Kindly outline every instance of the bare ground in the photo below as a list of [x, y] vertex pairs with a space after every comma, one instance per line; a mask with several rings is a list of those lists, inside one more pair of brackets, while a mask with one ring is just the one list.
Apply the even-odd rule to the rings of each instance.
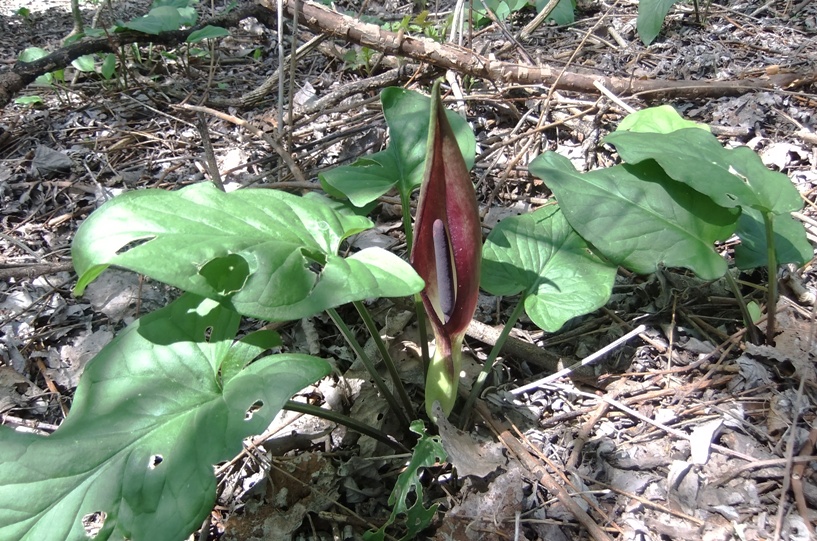
[[[570, 363], [594, 353], [643, 322], [647, 329], [606, 355], [595, 368], [515, 398], [507, 391], [548, 374], [532, 357], [502, 357], [484, 401], [496, 424], [484, 420], [468, 437], [441, 427], [444, 441], [460, 443], [451, 458], [456, 474], [443, 464], [427, 475], [428, 495], [441, 504], [441, 516], [427, 535], [434, 539], [589, 539], [588, 528], [578, 523], [553, 484], [564, 486], [610, 540], [698, 539], [808, 539], [817, 518], [817, 476], [815, 472], [814, 270], [811, 263], [784, 276], [776, 349], [758, 350], [743, 341], [741, 316], [723, 283], [705, 283], [674, 269], [643, 277], [620, 273], [612, 300], [605, 308], [550, 335], [523, 321], [516, 336]], [[196, 118], [174, 105], [205, 102], [273, 134], [279, 121], [274, 89], [250, 108], [232, 107], [224, 102], [256, 89], [277, 68], [275, 33], [249, 20], [217, 45], [217, 61], [142, 48], [140, 61], [131, 58], [127, 85], [67, 72], [64, 87], [27, 89], [44, 100], [42, 106], [8, 105], [0, 114], [0, 197], [3, 203], [0, 248], [0, 407], [4, 424], [50, 432], [63, 420], [83, 364], [133, 318], [164, 305], [176, 293], [127, 273], [110, 271], [82, 298], [73, 298], [69, 247], [78, 224], [102, 202], [123, 191], [149, 187], [171, 189], [208, 178]], [[817, 54], [817, 7], [810, 3], [742, 1], [711, 5], [706, 26], [694, 25], [690, 6], [676, 6], [656, 43], [645, 48], [634, 34], [635, 4], [581, 2], [575, 26], [542, 26], [522, 46], [505, 48], [509, 38], [494, 25], [471, 36], [473, 49], [511, 60], [570, 64], [617, 76], [692, 80], [755, 77], [788, 71], [814, 73]], [[406, 458], [322, 421], [289, 415], [232, 462], [219, 467], [219, 503], [197, 539], [352, 539], [386, 518], [388, 494]], [[310, 53], [296, 65], [294, 126], [284, 131], [306, 183], [296, 179], [262, 138], [220, 118], [207, 119], [220, 172], [226, 184], [316, 190], [319, 171], [383, 148], [388, 139], [374, 89], [344, 94], [350, 83], [376, 76], [401, 60], [375, 57], [359, 66], [360, 49], [338, 41]], [[528, 161], [547, 148], [569, 156], [580, 169], [613, 164], [613, 155], [599, 141], [623, 117], [624, 109], [610, 98], [458, 78], [467, 100], [456, 104], [471, 122], [478, 137], [477, 185], [488, 228], [503, 216], [537, 208], [551, 195], [527, 170]], [[691, 119], [712, 124], [725, 144], [747, 144], [795, 182], [807, 205], [799, 216], [815, 242], [816, 129], [817, 89], [811, 87], [699, 101], [674, 100], [671, 104]], [[350, 364], [354, 357], [325, 318], [317, 317], [282, 328], [289, 349], [331, 357], [347, 373], [305, 391], [300, 398], [344, 407], [349, 414], [388, 429], [388, 410]], [[13, 3], [0, 0], [0, 69], [7, 69], [25, 46], [56, 47], [73, 26], [64, 1]], [[411, 324], [388, 332], [418, 401], [421, 377], [413, 353], [416, 342]], [[379, 241], [404, 250], [395, 200], [386, 196], [375, 212]], [[502, 325], [514, 300], [484, 297], [476, 318], [487, 325]], [[365, 14], [386, 19], [413, 12], [413, 6], [369, 3]], [[427, 90], [434, 71], [408, 71], [392, 83]], [[128, 4], [103, 7], [103, 17], [126, 19], [146, 11], [147, 5]], [[468, 370], [472, 377], [490, 349], [490, 338], [468, 339], [474, 361]], [[406, 307], [383, 302], [375, 308], [382, 326]], [[64, 162], [56, 172], [43, 172], [42, 163], [55, 151]], [[506, 29], [516, 33], [533, 15], [511, 17]], [[325, 96], [335, 96], [309, 114], [310, 104]], [[749, 285], [766, 280], [759, 274], [741, 276]], [[14, 13], [23, 4], [32, 11], [26, 18]], [[89, 23], [97, 8], [83, 5]], [[629, 98], [635, 109], [652, 104]], [[728, 258], [733, 245], [720, 247]]]

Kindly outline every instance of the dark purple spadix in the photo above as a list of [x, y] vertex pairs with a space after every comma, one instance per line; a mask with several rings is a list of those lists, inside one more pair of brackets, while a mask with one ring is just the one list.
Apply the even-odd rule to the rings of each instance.
[[445, 323], [449, 321], [454, 308], [455, 300], [455, 288], [449, 242], [444, 223], [440, 219], [436, 219], [433, 224], [433, 234], [435, 258], [437, 270], [437, 286], [442, 322]]

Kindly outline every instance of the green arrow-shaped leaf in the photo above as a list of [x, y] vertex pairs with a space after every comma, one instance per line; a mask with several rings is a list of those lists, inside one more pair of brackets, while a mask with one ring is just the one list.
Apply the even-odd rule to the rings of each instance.
[[688, 120], [684, 118], [670, 105], [661, 105], [663, 106], [651, 107], [636, 111], [626, 116], [619, 124], [616, 130], [618, 132], [627, 131], [653, 133], [670, 133], [681, 129], [690, 128], [701, 129], [707, 131], [711, 131], [708, 125]]
[[[718, 206], [708, 197], [668, 177], [655, 162], [649, 161], [636, 165], [622, 165], [582, 174], [576, 171], [569, 160], [553, 152], [546, 152], [531, 163], [529, 170], [544, 181], [554, 193], [568, 221], [578, 233], [609, 259], [641, 274], [653, 273], [659, 264], [688, 268], [704, 279], [715, 279], [723, 275], [727, 267], [726, 261], [713, 250], [713, 242], [728, 238], [735, 230], [739, 210]], [[707, 133], [697, 129], [688, 131]]]
[[270, 320], [287, 320], [305, 317], [334, 306], [371, 297], [409, 295], [421, 290], [424, 284], [407, 262], [382, 249], [368, 248], [344, 259], [336, 254], [342, 240], [371, 226], [367, 218], [337, 211], [320, 202], [273, 190], [241, 190], [226, 194], [205, 183], [175, 191], [149, 190], [127, 193], [111, 201], [92, 214], [78, 230], [72, 248], [74, 264], [80, 277], [76, 290], [77, 295], [109, 265], [120, 266], [194, 293], [221, 301], [244, 315]]
[[[736, 232], [742, 241], [735, 249], [735, 262], [738, 268], [751, 269], [768, 265], [767, 240], [764, 222], [761, 212], [753, 209], [744, 209], [738, 223], [738, 228]], [[777, 264], [795, 263], [800, 266], [814, 257], [814, 250], [807, 238], [804, 226], [789, 214], [773, 215], [774, 244]]]
[[672, 6], [677, 0], [639, 0], [638, 4], [637, 29], [638, 34], [644, 44], [648, 45], [659, 35], [664, 19]]
[[723, 148], [715, 136], [708, 132], [697, 128], [687, 128], [668, 133], [655, 133], [628, 131], [617, 131], [606, 136], [604, 141], [613, 144], [624, 162], [631, 164], [639, 164], [651, 160], [656, 161], [670, 178], [688, 185], [692, 188], [708, 196], [717, 204], [724, 207], [753, 206], [757, 204], [756, 196], [748, 185], [739, 177], [733, 173], [729, 151]]
[[[328, 193], [334, 196], [347, 198], [356, 206], [360, 207], [375, 200], [395, 186], [406, 197], [421, 185], [423, 176], [429, 127], [431, 100], [427, 96], [400, 88], [389, 87], [383, 90], [380, 97], [389, 131], [390, 141], [387, 149], [360, 159], [351, 165], [335, 168], [320, 175], [321, 184]], [[475, 138], [467, 122], [455, 112], [446, 110], [446, 114], [468, 168], [473, 167], [475, 152]]]
[[782, 173], [769, 170], [763, 163], [759, 155], [745, 145], [727, 151], [731, 170], [743, 179], [752, 190], [755, 196], [754, 204], [745, 205], [762, 212], [768, 212], [776, 214], [784, 214], [800, 210], [803, 206], [803, 202], [797, 189], [790, 179]]
[[687, 184], [694, 189], [710, 197], [717, 204], [726, 207], [751, 207], [762, 211], [780, 214], [797, 210], [802, 207], [802, 202], [795, 187], [786, 175], [768, 170], [754, 151], [745, 146], [729, 149], [722, 147], [715, 136], [708, 132], [697, 128], [687, 128], [668, 133], [656, 133], [619, 130], [606, 136], [605, 141], [615, 145], [623, 161], [632, 165], [652, 160], [658, 162], [669, 177]]
[[243, 438], [262, 432], [291, 395], [327, 374], [331, 368], [325, 361], [304, 355], [276, 355], [257, 360], [221, 386], [216, 371], [230, 351], [239, 316], [213, 302], [187, 294], [174, 303], [135, 322], [105, 348], [85, 369], [70, 413], [60, 428], [48, 437], [19, 433], [0, 426], [0, 538], [12, 540], [81, 540], [90, 538], [83, 521], [93, 518], [102, 525], [94, 540], [131, 539], [171, 540], [184, 539], [199, 527], [214, 505], [216, 482], [212, 466], [240, 452]]
[[546, 331], [555, 332], [569, 319], [588, 313], [604, 305], [610, 296], [617, 268], [603, 261], [590, 251], [586, 243], [572, 228], [556, 206], [542, 207], [535, 212], [505, 219], [496, 226], [488, 237], [483, 248], [482, 288], [494, 295], [509, 295], [522, 294], [526, 313], [535, 324]]
[[152, 8], [147, 15], [126, 22], [123, 26], [129, 29], [153, 35], [157, 35], [164, 31], [169, 31], [178, 30], [182, 24], [182, 20], [178, 9], [170, 6], [161, 6]]

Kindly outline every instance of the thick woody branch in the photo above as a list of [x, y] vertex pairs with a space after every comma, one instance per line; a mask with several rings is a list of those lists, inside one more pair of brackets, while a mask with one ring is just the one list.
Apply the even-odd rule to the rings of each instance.
[[[468, 49], [418, 36], [411, 36], [385, 30], [376, 25], [363, 22], [307, 0], [282, 0], [287, 17], [291, 18], [296, 5], [300, 8], [299, 21], [315, 32], [372, 48], [386, 54], [411, 58], [438, 67], [497, 82], [554, 86], [558, 89], [594, 94], [599, 92], [595, 85], [599, 83], [616, 94], [623, 96], [639, 96], [649, 100], [664, 99], [673, 97], [706, 98], [735, 95], [756, 91], [794, 90], [817, 81], [817, 72], [785, 73], [763, 77], [732, 80], [669, 81], [657, 79], [642, 80], [623, 77], [610, 77], [602, 74], [574, 69], [562, 72], [561, 68], [546, 65], [531, 66], [489, 59]], [[276, 27], [277, 0], [258, 0], [226, 15], [205, 21], [193, 28], [150, 35], [131, 31], [114, 33], [102, 38], [88, 38], [62, 48], [43, 58], [31, 63], [17, 63], [7, 72], [0, 74], [0, 108], [4, 107], [14, 96], [41, 75], [64, 68], [81, 55], [96, 53], [115, 52], [120, 46], [132, 43], [175, 46], [184, 41], [191, 32], [206, 25], [229, 27], [248, 17], [255, 17], [263, 24], [271, 28]]]
[[[548, 66], [530, 66], [488, 59], [470, 50], [453, 45], [439, 43], [425, 37], [404, 35], [385, 30], [376, 25], [363, 22], [307, 0], [284, 0], [284, 7], [291, 18], [296, 4], [300, 7], [299, 21], [314, 31], [323, 33], [380, 51], [386, 54], [409, 57], [435, 66], [494, 81], [507, 83], [555, 85], [558, 89], [594, 94], [599, 92], [593, 84], [597, 81], [618, 95], [640, 95], [650, 100], [679, 96], [690, 98], [716, 97], [742, 94], [753, 91], [792, 90], [814, 82], [817, 78], [815, 73], [799, 74], [789, 73], [763, 78], [737, 80], [667, 81], [657, 79], [643, 80], [605, 76], [593, 73], [574, 71], [561, 73], [561, 69]], [[261, 4], [274, 12], [277, 8], [277, 0], [260, 0]]]

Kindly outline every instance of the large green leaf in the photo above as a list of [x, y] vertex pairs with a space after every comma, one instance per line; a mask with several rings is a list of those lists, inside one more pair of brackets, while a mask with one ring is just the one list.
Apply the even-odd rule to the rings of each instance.
[[740, 146], [728, 151], [729, 162], [733, 171], [743, 179], [752, 190], [755, 196], [754, 204], [746, 205], [762, 212], [768, 212], [781, 215], [800, 210], [803, 206], [803, 202], [796, 187], [785, 174], [768, 169], [762, 161], [759, 155], [746, 146]]
[[[406, 197], [421, 184], [424, 170], [430, 114], [430, 98], [416, 92], [394, 87], [383, 89], [381, 97], [384, 113], [389, 129], [390, 142], [387, 149], [360, 159], [351, 165], [338, 167], [319, 175], [321, 184], [330, 196], [347, 198], [356, 206], [360, 207], [375, 200], [395, 186]], [[475, 155], [475, 138], [466, 120], [453, 111], [445, 111], [469, 170], [473, 166]]]
[[[560, 0], [555, 7], [550, 11], [548, 19], [553, 21], [558, 25], [565, 25], [572, 24], [575, 20], [575, 14], [576, 0]], [[548, 0], [536, 0], [535, 5], [537, 12], [541, 12], [548, 3]]]
[[711, 131], [708, 125], [688, 120], [684, 118], [670, 105], [659, 106], [647, 108], [636, 111], [626, 116], [619, 124], [616, 130], [617, 132], [626, 131], [654, 133], [669, 133], [686, 128], [695, 128], [707, 131]]
[[614, 145], [623, 161], [634, 165], [650, 160], [657, 161], [669, 177], [687, 184], [694, 189], [708, 196], [719, 205], [727, 207], [751, 207], [766, 212], [782, 213], [797, 210], [803, 206], [797, 190], [786, 175], [768, 170], [757, 154], [747, 147], [725, 149], [713, 134], [697, 128], [687, 128], [668, 133], [654, 133], [619, 130], [605, 137], [605, 141]]
[[638, 5], [638, 11], [636, 27], [639, 36], [644, 44], [648, 45], [657, 37], [660, 32], [664, 19], [672, 6], [677, 0], [639, 0]]
[[546, 152], [531, 163], [530, 171], [543, 180], [554, 193], [568, 221], [577, 232], [609, 259], [638, 273], [647, 274], [655, 271], [658, 264], [688, 268], [704, 279], [715, 279], [723, 275], [727, 267], [726, 261], [713, 250], [713, 242], [728, 238], [735, 230], [739, 211], [718, 206], [708, 197], [668, 177], [654, 161], [633, 165], [621, 165], [582, 174], [576, 171], [568, 159], [552, 152]]
[[178, 30], [182, 24], [182, 19], [179, 9], [169, 6], [159, 6], [152, 9], [145, 15], [127, 22], [122, 25], [126, 28], [152, 35], [157, 35], [164, 31], [169, 31]]
[[[739, 220], [736, 233], [742, 241], [735, 249], [735, 262], [738, 268], [745, 269], [751, 269], [768, 265], [767, 240], [762, 212], [749, 208], [745, 208]], [[779, 265], [790, 263], [801, 265], [814, 257], [814, 251], [807, 237], [803, 225], [788, 214], [772, 215], [776, 260]]]
[[21, 52], [18, 57], [18, 61], [27, 63], [29, 62], [33, 62], [50, 54], [45, 49], [38, 47], [28, 47]]
[[304, 355], [276, 355], [258, 359], [222, 385], [218, 377], [219, 364], [229, 355], [239, 316], [214, 302], [188, 295], [132, 324], [87, 365], [78, 387], [72, 409], [59, 430], [47, 437], [15, 432], [0, 426], [0, 540], [82, 540], [91, 538], [82, 522], [95, 517], [104, 523], [94, 539], [181, 540], [198, 528], [214, 504], [217, 485], [212, 466], [240, 452], [243, 438], [263, 431], [288, 398], [294, 393], [327, 374], [331, 368], [325, 361]]
[[505, 219], [494, 228], [483, 247], [482, 288], [494, 295], [507, 295], [522, 294], [526, 313], [535, 324], [546, 331], [555, 332], [569, 319], [588, 313], [604, 305], [610, 296], [617, 268], [605, 262], [591, 252], [585, 241], [574, 230], [556, 206], [549, 206], [531, 213]]
[[613, 144], [624, 162], [631, 164], [638, 164], [650, 160], [655, 160], [670, 178], [687, 184], [694, 189], [709, 196], [718, 206], [731, 207], [755, 204], [756, 198], [750, 187], [730, 170], [729, 151], [723, 148], [715, 136], [708, 132], [697, 128], [687, 128], [668, 133], [656, 133], [629, 131], [617, 131], [605, 137], [605, 142]]
[[210, 25], [206, 25], [206, 26], [191, 33], [186, 40], [187, 43], [196, 43], [207, 39], [211, 39], [223, 37], [230, 35], [228, 30], [224, 28]]
[[342, 239], [372, 226], [367, 218], [339, 212], [320, 202], [273, 190], [243, 190], [224, 194], [207, 182], [176, 191], [148, 190], [127, 193], [112, 200], [91, 215], [78, 230], [72, 248], [74, 264], [80, 277], [76, 290], [77, 295], [109, 265], [120, 266], [194, 293], [221, 301], [241, 314], [268, 320], [287, 320], [305, 317], [334, 306], [371, 297], [408, 296], [422, 289], [424, 283], [409, 264], [390, 252], [377, 248], [367, 248], [344, 259], [336, 254]]

